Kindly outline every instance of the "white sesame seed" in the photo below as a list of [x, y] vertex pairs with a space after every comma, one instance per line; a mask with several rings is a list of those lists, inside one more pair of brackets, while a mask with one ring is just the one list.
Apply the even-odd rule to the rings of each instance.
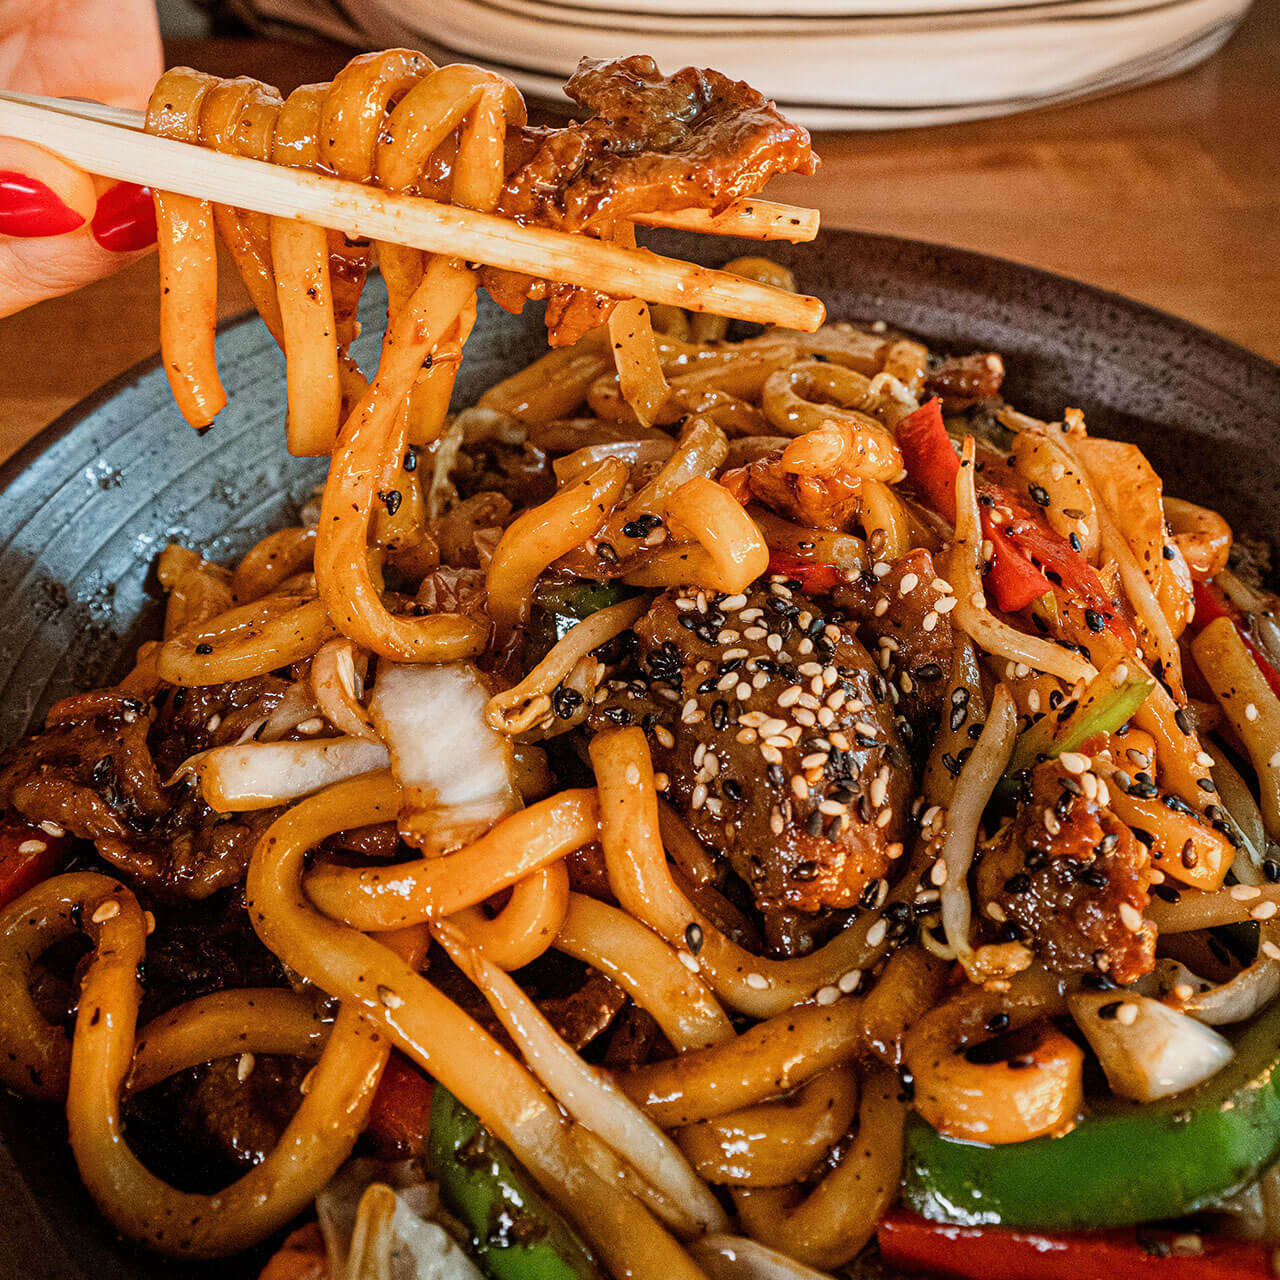
[[394, 1009], [401, 1007], [404, 1003], [403, 997], [389, 987], [379, 984], [377, 988], [377, 995], [380, 1002], [385, 1008]]
[[798, 700], [802, 692], [801, 686], [796, 685], [792, 685], [779, 694], [776, 700], [777, 705], [784, 708], [788, 708], [794, 705]]
[[919, 578], [917, 574], [908, 571], [901, 580], [899, 586], [899, 591], [900, 595], [905, 596], [914, 590], [919, 584]]
[[780, 811], [775, 806], [771, 812], [770, 823], [771, 832], [775, 835], [780, 835], [784, 828], [784, 820]]
[[735, 612], [741, 609], [746, 603], [747, 597], [742, 594], [736, 594], [734, 595], [725, 597], [720, 603], [720, 607], [722, 611], [731, 612]]
[[1054, 815], [1046, 809], [1043, 814], [1043, 824], [1047, 832], [1051, 835], [1055, 836], [1061, 833], [1061, 825]]
[[739, 647], [725, 650], [721, 656], [723, 660], [730, 661], [749, 657], [749, 649]]
[[844, 816], [847, 812], [847, 806], [831, 799], [823, 799], [818, 806], [820, 812], [827, 816]]
[[103, 901], [93, 912], [91, 916], [92, 923], [101, 924], [119, 915], [120, 911], [120, 903], [113, 898]]
[[1098, 796], [1099, 778], [1090, 771], [1080, 775], [1079, 782], [1086, 798], [1091, 801], [1097, 801]]
[[757, 734], [755, 730], [748, 727], [741, 730], [735, 736], [735, 740], [741, 744], [747, 744], [754, 743], [757, 739]]
[[807, 727], [811, 727], [816, 724], [816, 717], [812, 711], [803, 707], [797, 707], [793, 713], [793, 717], [797, 723]]
[[1001, 906], [998, 903], [992, 902], [987, 905], [986, 911], [989, 918], [998, 923], [1004, 923], [1007, 919], [1007, 915]]
[[944, 859], [940, 858], [936, 860], [931, 868], [929, 878], [931, 883], [936, 886], [940, 887], [946, 883], [948, 873], [948, 869]]
[[829, 985], [821, 988], [817, 991], [815, 998], [817, 1004], [823, 1006], [831, 1005], [840, 997], [840, 991], [838, 987], [833, 985]]
[[752, 691], [750, 685], [746, 682], [739, 682], [734, 691], [736, 698], [741, 701], [745, 701], [749, 698]]
[[835, 714], [828, 706], [822, 706], [817, 713], [817, 717], [819, 724], [825, 728], [830, 728], [835, 722]]
[[640, 781], [640, 771], [638, 766], [634, 763], [629, 763], [624, 771], [624, 777], [627, 784], [633, 786], [638, 785]]
[[1270, 959], [1280, 961], [1280, 946], [1274, 942], [1269, 940], [1264, 940], [1261, 944], [1260, 950]]
[[883, 616], [889, 610], [889, 600], [886, 598], [882, 598], [874, 604], [873, 612], [874, 616], [879, 617]]
[[873, 564], [872, 569], [873, 574], [878, 578], [882, 578], [891, 572], [891, 566], [885, 562], [881, 561]]
[[1111, 680], [1114, 686], [1118, 687], [1123, 684], [1127, 679], [1129, 674], [1127, 665], [1123, 663], [1117, 665], [1112, 675]]
[[1077, 775], [1085, 773], [1090, 767], [1090, 759], [1081, 753], [1070, 751], [1061, 753], [1058, 760], [1069, 773]]
[[1137, 1020], [1139, 1009], [1138, 1005], [1134, 1003], [1124, 1003], [1116, 1012], [1116, 1021], [1125, 1026], [1132, 1026]]
[[805, 780], [801, 774], [796, 774], [792, 776], [790, 783], [791, 790], [795, 797], [802, 800], [806, 799], [808, 795], [808, 786]]
[[691, 796], [691, 808], [695, 811], [701, 809], [707, 800], [708, 792], [707, 787], [702, 783], [698, 783], [693, 789]]
[[[1214, 763], [1213, 758], [1207, 752], [1201, 751], [1197, 753], [1196, 760], [1198, 764], [1207, 769], [1212, 767]], [[1148, 761], [1148, 767], [1150, 762]]]
[[884, 940], [887, 933], [887, 923], [884, 919], [879, 919], [872, 925], [868, 931], [866, 939], [868, 945], [872, 947], [878, 947]]
[[1266, 901], [1258, 904], [1250, 910], [1250, 914], [1253, 919], [1260, 921], [1264, 921], [1272, 919], [1277, 914], [1277, 904], [1272, 901]]
[[53, 838], [61, 838], [66, 834], [64, 828], [57, 823], [51, 820], [44, 820], [39, 825], [41, 830]]
[[742, 621], [747, 622], [753, 621], [763, 616], [763, 610], [758, 607], [753, 607], [741, 611], [739, 616]]
[[777, 734], [763, 739], [768, 746], [782, 750], [789, 749], [792, 745], [791, 739], [783, 734]]
[[1184, 983], [1176, 983], [1172, 989], [1172, 994], [1180, 1001], [1185, 1002], [1194, 996], [1194, 989], [1190, 984]]
[[775, 633], [772, 633], [766, 637], [766, 647], [772, 652], [776, 654], [782, 649], [782, 637]]
[[1272, 769], [1280, 768], [1280, 750], [1278, 750], [1269, 757], [1269, 767], [1274, 768]]
[[739, 630], [726, 628], [720, 631], [716, 638], [718, 643], [722, 645], [730, 645], [742, 638]]
[[747, 974], [745, 980], [747, 985], [754, 990], [767, 990], [770, 984], [764, 975], [753, 972]]
[[937, 601], [933, 607], [933, 611], [938, 614], [946, 614], [956, 607], [957, 599], [953, 596], [949, 596]]
[[819, 768], [823, 767], [826, 763], [828, 756], [826, 752], [816, 752], [806, 755], [801, 761], [801, 769]]
[[765, 627], [754, 625], [744, 629], [743, 635], [747, 640], [757, 641], [764, 638], [768, 633]]
[[766, 744], [759, 747], [762, 758], [768, 763], [773, 764], [781, 764], [783, 759], [780, 750], [777, 748]]
[[678, 597], [675, 603], [677, 609], [683, 612], [692, 611], [695, 607], [694, 601], [686, 597]]
[[860, 983], [862, 978], [862, 970], [854, 969], [845, 973], [838, 978], [837, 986], [842, 993], [848, 994], [854, 991]]
[[758, 690], [763, 689], [769, 682], [769, 676], [762, 672], [757, 672], [752, 678], [750, 682], [753, 689]]
[[149, 910], [144, 910], [143, 914], [145, 934], [149, 936], [154, 933], [156, 926], [156, 920], [154, 914]]
[[1027, 693], [1027, 702], [1028, 710], [1034, 713], [1039, 711], [1041, 706], [1041, 698], [1038, 690], [1032, 688]]
[[880, 810], [875, 820], [875, 826], [880, 829], [886, 828], [892, 819], [893, 810], [887, 807]]
[[669, 776], [664, 772], [656, 772], [654, 775], [654, 782], [655, 790], [662, 792], [667, 790], [670, 784]]
[[18, 853], [27, 855], [40, 853], [45, 851], [48, 847], [47, 842], [39, 839], [29, 839], [20, 843], [18, 847]]
[[[219, 713], [214, 713], [209, 719], [206, 724], [207, 731], [211, 733], [216, 731], [221, 724], [222, 718]], [[303, 724], [298, 726], [301, 731], [303, 728]]]
[[1251, 722], [1257, 720], [1259, 716], [1259, 712], [1255, 704], [1251, 702], [1245, 706], [1244, 713], [1246, 720]]
[[1258, 886], [1238, 884], [1231, 887], [1229, 891], [1231, 898], [1239, 902], [1253, 901], [1261, 896], [1261, 890]]
[[1121, 902], [1119, 912], [1122, 923], [1130, 931], [1137, 932], [1141, 930], [1143, 922], [1141, 913], [1131, 904], [1127, 902]]
[[656, 725], [654, 729], [654, 735], [657, 740], [664, 748], [669, 749], [673, 748], [675, 744], [674, 735], [664, 725]]
[[932, 609], [923, 617], [921, 625], [924, 632], [932, 632], [937, 626], [939, 619], [939, 614], [937, 610]]
[[244, 1052], [238, 1057], [236, 1073], [238, 1082], [243, 1084], [253, 1071], [255, 1064], [255, 1058], [253, 1052]]
[[972, 594], [970, 601], [973, 608], [981, 610], [986, 609], [986, 599], [984, 594], [979, 591]]

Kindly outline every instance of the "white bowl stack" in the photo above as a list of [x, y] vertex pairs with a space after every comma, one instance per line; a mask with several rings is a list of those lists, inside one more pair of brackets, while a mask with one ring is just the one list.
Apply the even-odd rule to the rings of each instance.
[[[935, 124], [1000, 115], [1140, 84], [1184, 70], [1219, 49], [1242, 17], [1249, 0], [341, 0], [340, 10], [352, 37], [369, 47], [399, 45], [420, 46], [439, 60], [471, 60], [503, 72], [534, 98], [564, 104], [559, 88], [581, 58], [650, 53], [665, 71], [691, 64], [710, 66], [747, 81], [777, 100], [788, 115], [813, 128], [876, 129]], [[250, 0], [258, 15], [309, 25], [305, 13], [322, 7], [290, 0]]]

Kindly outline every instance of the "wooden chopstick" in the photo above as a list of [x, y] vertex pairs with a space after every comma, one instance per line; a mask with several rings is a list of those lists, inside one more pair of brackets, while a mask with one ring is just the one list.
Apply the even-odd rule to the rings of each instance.
[[791, 293], [727, 273], [574, 234], [524, 226], [507, 219], [304, 171], [199, 148], [85, 116], [78, 103], [37, 104], [0, 93], [0, 133], [42, 145], [90, 172], [218, 203], [341, 230], [351, 236], [399, 244], [556, 281], [743, 320], [811, 331], [821, 326], [826, 312], [819, 298]]
[[[769, 241], [810, 242], [816, 238], [820, 225], [820, 212], [816, 209], [752, 198], [739, 201], [717, 214], [696, 208], [635, 215], [633, 220], [647, 226], [683, 229], [702, 233], [727, 235]], [[48, 108], [68, 115], [140, 131], [144, 128], [145, 114], [141, 111], [78, 100], [0, 91], [0, 100]]]

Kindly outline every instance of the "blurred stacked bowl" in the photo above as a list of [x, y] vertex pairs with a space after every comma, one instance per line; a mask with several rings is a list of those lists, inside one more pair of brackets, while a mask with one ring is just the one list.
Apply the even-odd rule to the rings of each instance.
[[1225, 42], [1248, 6], [1248, 0], [340, 0], [241, 0], [260, 24], [303, 27], [368, 47], [403, 45], [422, 48], [438, 61], [473, 61], [503, 72], [534, 98], [564, 105], [560, 87], [581, 58], [648, 52], [665, 71], [689, 64], [711, 66], [747, 81], [776, 99], [788, 115], [813, 128], [872, 129], [925, 125], [996, 116], [1127, 87], [1180, 72], [1209, 56]]

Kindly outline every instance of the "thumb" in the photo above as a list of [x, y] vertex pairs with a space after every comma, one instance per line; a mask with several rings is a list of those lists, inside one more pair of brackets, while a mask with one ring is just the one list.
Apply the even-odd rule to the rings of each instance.
[[155, 241], [154, 215], [148, 190], [129, 184], [108, 185], [100, 192], [94, 178], [41, 148], [15, 139], [0, 138], [0, 316], [5, 316], [41, 300], [63, 294], [114, 272]]

